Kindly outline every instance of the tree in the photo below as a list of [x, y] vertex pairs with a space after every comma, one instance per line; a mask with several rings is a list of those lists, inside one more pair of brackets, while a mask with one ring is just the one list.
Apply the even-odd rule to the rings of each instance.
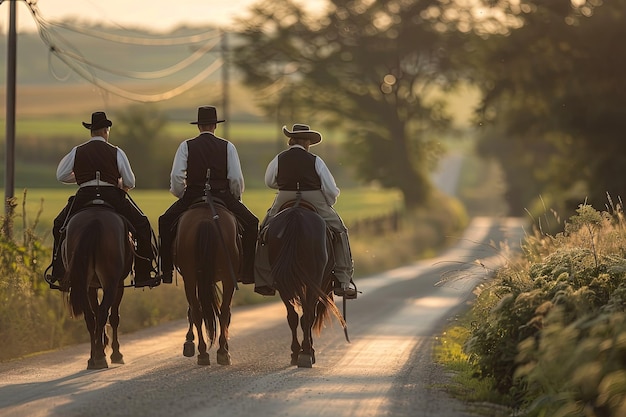
[[626, 56], [621, 45], [626, 36], [626, 1], [571, 0], [498, 1], [484, 0], [484, 6], [496, 4], [511, 25], [499, 34], [484, 34], [486, 39], [475, 44], [475, 79], [484, 93], [478, 121], [485, 127], [480, 149], [483, 154], [499, 159], [508, 179], [511, 213], [519, 214], [541, 195], [552, 201], [565, 215], [586, 199], [589, 204], [607, 204], [607, 193], [614, 198], [626, 196], [626, 167], [622, 155], [626, 154], [626, 142], [623, 138], [626, 127], [626, 109], [623, 104], [626, 87]]
[[402, 191], [406, 208], [413, 208], [427, 203], [431, 192], [429, 172], [440, 149], [437, 135], [449, 127], [450, 118], [438, 93], [451, 88], [458, 75], [453, 53], [462, 46], [462, 39], [453, 32], [437, 31], [430, 21], [428, 11], [440, 2], [433, 0], [408, 2], [397, 0], [375, 1], [351, 0], [332, 0], [325, 16], [313, 19], [291, 0], [269, 0], [256, 5], [250, 10], [251, 19], [238, 21], [242, 27], [242, 43], [234, 49], [234, 62], [243, 73], [246, 84], [259, 89], [267, 113], [273, 112], [286, 95], [294, 120], [344, 127], [349, 135], [349, 155], [363, 181], [377, 181], [385, 187], [395, 187]]
[[174, 145], [167, 146], [167, 142], [164, 136], [164, 131], [168, 123], [166, 115], [151, 104], [143, 104], [139, 105], [130, 105], [122, 111], [116, 113], [113, 122], [111, 139], [113, 143], [119, 145], [128, 156], [137, 179], [137, 186], [141, 188], [169, 188], [169, 175], [171, 168], [171, 162], [176, 149]]

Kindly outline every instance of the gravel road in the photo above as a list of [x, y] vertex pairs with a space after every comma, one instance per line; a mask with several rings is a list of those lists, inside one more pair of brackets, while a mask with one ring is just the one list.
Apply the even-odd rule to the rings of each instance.
[[[485, 277], [485, 271], [474, 262], [477, 258], [489, 269], [497, 267], [503, 260], [488, 243], [507, 240], [515, 246], [522, 236], [522, 225], [519, 219], [476, 218], [456, 246], [439, 257], [356, 281], [362, 293], [357, 300], [349, 300], [347, 316], [351, 342], [347, 343], [338, 322], [328, 327], [315, 340], [317, 362], [312, 369], [300, 369], [290, 366], [290, 334], [281, 302], [233, 309], [230, 344], [233, 364], [225, 367], [216, 364], [215, 347], [210, 350], [212, 365], [207, 367], [198, 366], [195, 359], [181, 356], [187, 323], [179, 321], [121, 336], [121, 349], [127, 364], [111, 366], [105, 370], [87, 371], [88, 345], [81, 345], [0, 364], [0, 415], [4, 417], [42, 417], [47, 416], [88, 417], [147, 416], [155, 417], [266, 416], [403, 416], [472, 417], [472, 407], [453, 399], [440, 387], [450, 380], [444, 371], [432, 361], [432, 348], [435, 337], [450, 316], [464, 304], [476, 284]], [[444, 285], [435, 285], [441, 278], [457, 275], [466, 277], [449, 281]]]

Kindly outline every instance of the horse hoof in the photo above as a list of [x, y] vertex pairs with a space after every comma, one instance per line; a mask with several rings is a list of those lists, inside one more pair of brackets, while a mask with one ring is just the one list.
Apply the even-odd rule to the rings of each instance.
[[184, 344], [183, 349], [183, 355], [186, 357], [193, 357], [195, 354], [195, 346], [194, 342], [190, 341], [186, 341]]
[[91, 358], [88, 360], [88, 364], [87, 369], [90, 370], [104, 369], [108, 368], [108, 364], [106, 360], [106, 358], [102, 358], [96, 359]]
[[232, 363], [230, 354], [227, 352], [218, 352], [217, 355], [217, 360], [218, 364], [223, 365], [231, 365]]
[[291, 355], [291, 360], [290, 364], [293, 366], [294, 366], [298, 365], [298, 356], [294, 354]]
[[313, 362], [311, 355], [307, 354], [303, 354], [301, 353], [298, 357], [297, 366], [300, 368], [312, 368]]
[[198, 355], [197, 363], [202, 366], [206, 366], [210, 365], [210, 359], [208, 354], [206, 353], [204, 354], [202, 354]]
[[123, 359], [123, 355], [120, 353], [112, 353], [110, 359], [111, 359], [111, 363], [120, 364], [125, 364], [124, 360]]

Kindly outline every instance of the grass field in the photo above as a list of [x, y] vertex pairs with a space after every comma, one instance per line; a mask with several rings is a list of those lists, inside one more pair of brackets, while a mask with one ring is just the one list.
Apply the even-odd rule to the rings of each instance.
[[[22, 224], [17, 224], [25, 219], [27, 228], [34, 228], [38, 234], [49, 234], [53, 220], [67, 202], [68, 197], [74, 194], [76, 188], [69, 186], [65, 189], [55, 188], [36, 188], [25, 190], [16, 190], [15, 196], [18, 200], [16, 230], [22, 230]], [[402, 197], [399, 191], [370, 188], [351, 188], [342, 190], [341, 194], [335, 207], [348, 226], [353, 221], [390, 212], [395, 209], [402, 209]], [[158, 233], [158, 217], [175, 201], [175, 197], [165, 190], [132, 190], [130, 196], [148, 217], [154, 230]], [[243, 201], [261, 221], [264, 217], [266, 212], [273, 202], [275, 191], [268, 189], [251, 189], [244, 193]], [[36, 225], [37, 213], [42, 209], [40, 217]], [[21, 213], [26, 213], [24, 218]], [[24, 191], [26, 196], [24, 201]]]
[[[20, 140], [24, 141], [24, 146], [29, 146], [33, 143], [46, 138], [53, 140], [60, 138], [70, 139], [69, 144], [76, 145], [88, 139], [88, 133], [81, 125], [81, 119], [71, 119], [65, 116], [61, 118], [44, 117], [30, 118], [22, 118], [16, 121], [16, 146], [21, 146]], [[228, 139], [237, 145], [243, 143], [276, 143], [278, 148], [286, 147], [287, 139], [282, 132], [281, 126], [271, 122], [248, 122], [234, 121], [227, 124], [219, 124], [216, 134]], [[163, 132], [165, 137], [177, 142], [193, 137], [197, 134], [197, 128], [186, 121], [169, 120]], [[327, 143], [340, 144], [345, 140], [345, 133], [327, 130], [314, 126], [311, 128], [321, 130], [323, 136]], [[5, 132], [5, 120], [0, 120], [0, 132]], [[110, 117], [114, 122], [112, 133], [115, 133], [115, 112]], [[4, 145], [4, 134], [0, 139], [0, 144]], [[84, 119], [89, 122], [89, 114]], [[317, 148], [311, 149], [317, 151]]]

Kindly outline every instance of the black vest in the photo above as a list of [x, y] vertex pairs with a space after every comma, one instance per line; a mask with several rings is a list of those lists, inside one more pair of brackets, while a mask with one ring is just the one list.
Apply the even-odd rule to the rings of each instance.
[[315, 169], [316, 155], [313, 154], [301, 148], [293, 147], [278, 154], [278, 167], [277, 182], [280, 190], [291, 191], [295, 191], [299, 190], [304, 191], [321, 190], [321, 180]]
[[229, 182], [227, 178], [228, 162], [227, 141], [210, 133], [206, 132], [194, 138], [187, 141], [188, 150], [187, 169], [187, 186], [186, 193], [192, 193], [192, 195], [203, 195], [204, 191], [207, 174], [207, 170], [210, 169], [210, 184], [212, 190], [220, 190], [229, 189]]
[[96, 171], [100, 171], [100, 180], [116, 186], [121, 175], [117, 165], [117, 149], [115, 146], [103, 141], [95, 140], [91, 140], [77, 147], [73, 169], [77, 184], [81, 184], [96, 179]]

